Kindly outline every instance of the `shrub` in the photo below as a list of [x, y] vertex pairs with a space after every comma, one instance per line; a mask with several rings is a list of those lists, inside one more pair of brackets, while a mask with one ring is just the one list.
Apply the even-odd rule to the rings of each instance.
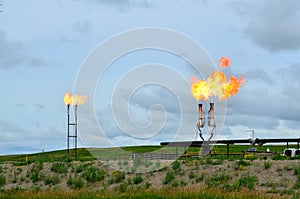
[[84, 185], [84, 184], [81, 178], [80, 177], [72, 178], [70, 175], [67, 181], [67, 185], [72, 188], [75, 189], [79, 189], [83, 187]]
[[300, 187], [300, 181], [299, 180], [294, 184], [293, 188], [295, 189], [299, 189]]
[[285, 169], [283, 170], [290, 171], [294, 169], [295, 168], [291, 165], [287, 165], [283, 167]]
[[204, 180], [204, 175], [199, 176], [201, 177], [196, 178], [196, 183], [197, 183]]
[[272, 163], [267, 161], [265, 161], [264, 164], [265, 169], [269, 169], [271, 167]]
[[4, 172], [3, 171], [3, 169], [1, 165], [0, 167], [0, 173]]
[[54, 175], [52, 176], [48, 176], [46, 177], [44, 182], [46, 186], [47, 185], [51, 185], [49, 184], [54, 185], [55, 185], [59, 183], [60, 181], [60, 179], [58, 175]]
[[286, 158], [287, 157], [280, 155], [282, 154], [274, 154], [276, 155], [272, 156], [272, 160], [285, 160]]
[[238, 190], [242, 187], [244, 187], [250, 189], [250, 190], [254, 190], [255, 184], [256, 180], [257, 182], [257, 177], [255, 176], [245, 175], [247, 176], [244, 176], [240, 178], [236, 181], [235, 182], [233, 185], [234, 189]]
[[189, 178], [192, 179], [196, 177], [196, 176], [193, 172], [192, 170], [189, 174]]
[[146, 189], [150, 188], [151, 184], [152, 183], [146, 182], [145, 187]]
[[81, 173], [83, 171], [84, 165], [80, 164], [82, 165], [78, 165], [75, 169], [75, 173]]
[[136, 175], [133, 179], [133, 183], [136, 184], [140, 184], [143, 180], [142, 176], [140, 175]]
[[0, 176], [0, 187], [4, 186], [6, 183], [6, 178], [3, 174], [1, 175]]
[[124, 180], [125, 178], [125, 173], [120, 171], [113, 171], [110, 181], [110, 184], [117, 183], [118, 183]]
[[126, 182], [122, 182], [118, 187], [119, 192], [123, 193], [127, 191], [128, 185]]
[[172, 183], [172, 187], [175, 187], [173, 188], [178, 187], [179, 183], [178, 179], [174, 179]]
[[300, 176], [300, 166], [296, 167], [294, 169], [294, 175], [299, 176]]
[[34, 164], [30, 170], [28, 170], [27, 175], [28, 176], [29, 176], [33, 183], [34, 182], [38, 182], [43, 176], [41, 172], [42, 168], [43, 170], [43, 164], [41, 163], [37, 163], [39, 164]]
[[97, 170], [96, 167], [91, 166], [86, 169], [88, 170], [86, 170], [82, 173], [82, 177], [88, 182], [92, 182], [101, 181], [104, 179], [104, 174], [105, 174], [104, 170], [100, 169], [102, 170]]
[[176, 171], [180, 170], [180, 162], [176, 160], [173, 164], [172, 167], [174, 171]]
[[59, 174], [63, 173], [67, 173], [67, 165], [65, 163], [61, 162], [57, 162], [52, 164], [51, 171], [52, 171], [56, 173], [61, 173]]
[[242, 160], [240, 160], [236, 162], [234, 168], [236, 170], [244, 170], [242, 169], [246, 166], [249, 166], [250, 164], [250, 162]]
[[163, 182], [163, 184], [169, 184], [169, 182], [170, 182], [175, 178], [174, 173], [173, 171], [168, 171], [166, 174], [165, 178]]
[[245, 160], [250, 160], [251, 161], [257, 159], [257, 157], [253, 154], [246, 154], [245, 156]]
[[209, 187], [214, 186], [216, 186], [224, 183], [225, 182], [226, 182], [231, 179], [232, 179], [232, 177], [224, 173], [218, 174], [214, 173], [211, 177], [212, 178], [210, 178], [205, 181], [205, 185], [206, 183]]

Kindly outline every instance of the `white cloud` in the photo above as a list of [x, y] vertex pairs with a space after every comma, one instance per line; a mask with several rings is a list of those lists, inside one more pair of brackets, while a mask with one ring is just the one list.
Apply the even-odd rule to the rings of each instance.
[[295, 50], [300, 49], [300, 9], [299, 11], [300, 3], [298, 0], [291, 0], [283, 2], [279, 0], [274, 0], [270, 1], [263, 1], [262, 5], [257, 3], [256, 9], [251, 11], [251, 17], [246, 29], [245, 30], [246, 36], [256, 45], [269, 51], [274, 52], [284, 50]]

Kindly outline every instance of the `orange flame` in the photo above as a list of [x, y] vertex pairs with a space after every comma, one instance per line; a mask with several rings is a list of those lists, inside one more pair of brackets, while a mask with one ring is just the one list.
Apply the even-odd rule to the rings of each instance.
[[220, 99], [218, 100], [223, 100], [227, 99], [232, 95], [236, 94], [243, 83], [243, 81], [244, 81], [242, 77], [238, 78], [234, 77], [235, 76], [230, 77], [228, 82], [226, 82], [226, 77], [224, 73], [220, 71], [216, 71], [212, 73], [211, 73], [210, 77], [205, 81], [206, 80], [198, 80], [194, 77], [191, 78], [192, 85], [191, 86], [191, 90], [193, 97], [194, 97], [198, 100], [207, 100], [212, 96], [216, 96]]
[[227, 68], [231, 63], [230, 59], [227, 57], [221, 57], [218, 61], [219, 63], [219, 67], [222, 68]]
[[80, 105], [84, 104], [87, 98], [88, 97], [84, 95], [80, 96], [76, 94], [77, 95], [72, 96], [71, 92], [66, 92], [68, 93], [65, 93], [64, 99], [64, 103], [67, 105], [72, 105], [72, 106], [76, 105]]

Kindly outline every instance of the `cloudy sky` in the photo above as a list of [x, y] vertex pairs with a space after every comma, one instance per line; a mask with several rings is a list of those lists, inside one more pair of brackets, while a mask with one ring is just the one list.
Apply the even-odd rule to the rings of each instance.
[[[245, 1], [239, 0], [214, 1], [204, 0], [176, 1], [144, 0], [90, 0], [86, 1], [72, 0], [67, 1], [57, 0], [29, 0], [25, 1], [9, 0], [0, 0], [0, 58], [1, 96], [0, 111], [0, 154], [27, 153], [62, 149], [66, 147], [66, 107], [63, 102], [64, 93], [72, 90], [81, 66], [96, 46], [117, 34], [133, 29], [149, 27], [158, 27], [177, 31], [191, 38], [201, 45], [214, 62], [222, 56], [229, 56], [232, 62], [231, 67], [223, 71], [228, 75], [244, 76], [245, 82], [239, 93], [226, 100], [225, 122], [217, 126], [222, 138], [242, 139], [251, 137], [251, 133], [245, 132], [248, 128], [255, 130], [255, 136], [261, 138], [300, 137], [300, 79], [300, 2], [296, 0]], [[166, 65], [177, 72], [188, 82], [194, 70], [186, 61], [167, 52], [152, 49], [131, 53], [123, 56], [114, 62], [99, 81], [95, 96], [87, 96], [94, 99], [95, 112], [104, 135], [97, 132], [93, 125], [88, 125], [89, 117], [83, 113], [88, 105], [82, 105], [79, 121], [85, 124], [84, 129], [79, 132], [81, 137], [80, 146], [91, 146], [102, 147], [109, 146], [107, 140], [115, 146], [142, 144], [157, 144], [161, 141], [172, 140], [175, 132], [180, 129], [180, 124], [185, 127], [179, 131], [185, 135], [178, 138], [188, 140], [197, 139], [195, 125], [197, 121], [197, 101], [193, 100], [186, 85], [175, 82], [176, 91], [183, 92], [177, 94], [158, 84], [143, 85], [134, 92], [127, 88], [120, 88], [121, 93], [114, 93], [115, 82], [122, 82], [123, 77], [138, 66], [151, 63]], [[120, 119], [118, 127], [111, 107], [129, 107], [131, 125], [127, 122], [129, 117], [117, 109], [116, 113]], [[162, 69], [138, 77], [144, 79], [170, 75]], [[117, 97], [117, 105], [111, 105], [112, 97]], [[181, 103], [190, 108], [181, 112]], [[126, 97], [129, 92], [132, 98], [129, 102]]]

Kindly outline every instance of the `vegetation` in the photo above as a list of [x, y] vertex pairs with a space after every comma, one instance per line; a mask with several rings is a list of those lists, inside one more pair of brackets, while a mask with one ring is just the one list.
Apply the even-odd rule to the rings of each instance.
[[269, 169], [271, 167], [272, 163], [268, 161], [265, 161], [264, 164], [265, 169]]
[[61, 173], [59, 174], [63, 173], [67, 173], [68, 168], [66, 164], [67, 163], [61, 162], [56, 162], [52, 164], [51, 171], [55, 172], [56, 173]]
[[169, 184], [175, 177], [174, 172], [170, 170], [170, 171], [167, 172], [165, 177], [163, 181], [163, 184]]
[[[123, 155], [123, 159], [104, 159], [101, 163], [95, 160], [92, 154], [97, 154], [107, 158], [119, 149], [87, 149], [78, 149], [78, 158], [66, 156], [66, 151], [60, 151], [41, 153], [29, 155], [29, 160], [25, 162], [25, 155], [11, 156], [0, 156], [0, 198], [54, 198], [100, 198], [216, 198], [264, 198], [286, 196], [290, 198], [299, 198], [300, 182], [300, 168], [298, 159], [285, 157], [279, 155], [267, 156], [248, 154], [243, 157], [239, 155], [235, 156], [217, 155], [208, 156], [204, 158], [195, 157], [191, 158], [183, 157], [175, 161], [167, 167], [159, 170], [154, 169], [149, 173], [127, 173], [112, 169], [115, 165], [127, 171], [139, 172], [145, 168], [153, 168], [167, 163], [163, 161], [153, 161], [144, 158], [140, 153], [157, 152], [175, 153], [175, 149], [171, 147], [163, 148], [159, 146], [124, 147], [119, 155]], [[256, 176], [276, 171], [277, 181], [270, 181], [259, 180]], [[231, 153], [237, 153], [248, 148], [248, 146], [233, 145], [230, 149]], [[221, 153], [227, 146], [216, 145], [215, 153]], [[187, 153], [191, 154], [200, 148], [188, 148]], [[268, 147], [272, 150], [284, 148], [285, 146]], [[125, 160], [124, 155], [135, 153], [135, 157], [129, 156]], [[289, 160], [287, 164], [282, 161], [273, 161], [269, 159], [278, 160]], [[258, 191], [264, 189], [273, 195]], [[252, 173], [257, 166], [257, 173]], [[260, 168], [270, 169], [266, 172]], [[66, 189], [67, 193], [60, 189]], [[262, 151], [263, 147], [258, 149]]]
[[6, 178], [2, 173], [0, 176], [0, 188], [6, 184]]
[[[263, 199], [274, 199], [281, 198], [280, 195], [271, 196], [264, 192], [256, 191], [251, 191], [245, 190], [233, 192], [228, 192], [223, 190], [210, 188], [210, 189], [196, 187], [188, 188], [189, 189], [179, 187], [175, 188], [166, 188], [158, 190], [157, 189], [133, 190], [124, 193], [124, 189], [128, 190], [128, 184], [121, 184], [123, 185], [118, 187], [113, 191], [101, 192], [93, 192], [87, 189], [75, 190], [71, 192], [62, 190], [57, 190], [56, 192], [52, 192], [48, 190], [42, 191], [14, 190], [16, 191], [2, 191], [1, 197], [6, 198], [12, 198], [12, 197], [20, 199], [33, 198], [49, 199], [52, 198], [62, 199], [69, 198], [75, 199], [84, 198], [96, 199], [97, 198], [111, 199], [134, 198], [138, 199], [151, 198], [158, 199], [163, 198], [167, 199], [180, 198], [186, 199], [190, 198], [201, 199], [222, 199], [226, 198], [237, 199], [245, 198], [250, 199], [254, 199], [258, 198]], [[298, 195], [295, 194], [293, 198], [297, 198]]]

